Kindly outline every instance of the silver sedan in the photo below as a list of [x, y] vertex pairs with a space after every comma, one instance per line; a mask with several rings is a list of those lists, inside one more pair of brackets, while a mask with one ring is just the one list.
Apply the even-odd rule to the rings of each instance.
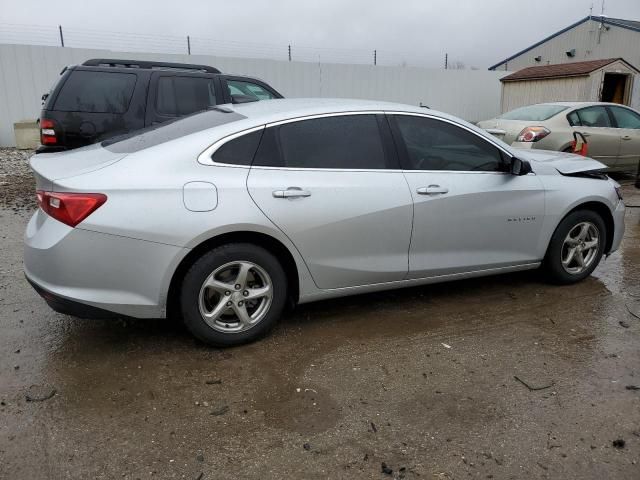
[[586, 140], [588, 156], [604, 163], [611, 170], [631, 172], [635, 174], [640, 169], [640, 113], [628, 107], [616, 104], [597, 102], [559, 102], [525, 106], [506, 113], [496, 118], [479, 122], [478, 125], [514, 147], [529, 149], [539, 149], [571, 152], [575, 133], [581, 134], [577, 141]]
[[300, 99], [222, 106], [170, 123], [69, 152], [35, 155], [30, 161], [36, 177], [39, 208], [26, 228], [24, 266], [27, 279], [55, 310], [79, 316], [181, 317], [194, 336], [213, 345], [232, 345], [250, 341], [266, 333], [280, 317], [286, 305], [356, 294], [543, 267], [551, 281], [568, 284], [588, 277], [603, 256], [617, 250], [623, 234], [624, 207], [618, 185], [601, 172], [602, 163], [569, 154], [515, 150], [475, 126], [445, 114], [404, 105], [361, 101]]

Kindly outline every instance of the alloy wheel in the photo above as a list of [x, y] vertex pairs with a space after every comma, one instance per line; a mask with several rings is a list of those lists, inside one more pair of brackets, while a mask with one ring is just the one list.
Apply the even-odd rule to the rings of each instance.
[[561, 252], [561, 262], [564, 269], [567, 273], [574, 275], [579, 275], [588, 269], [594, 261], [597, 256], [600, 246], [600, 236], [599, 231], [593, 223], [589, 222], [580, 222], [573, 227], [567, 235], [564, 241]]
[[245, 331], [253, 327], [265, 317], [269, 310], [273, 296], [273, 285], [270, 277], [266, 271], [257, 264], [247, 261], [234, 261], [220, 266], [206, 278], [201, 287], [199, 295], [199, 310], [206, 323], [215, 330], [224, 333], [236, 333]]

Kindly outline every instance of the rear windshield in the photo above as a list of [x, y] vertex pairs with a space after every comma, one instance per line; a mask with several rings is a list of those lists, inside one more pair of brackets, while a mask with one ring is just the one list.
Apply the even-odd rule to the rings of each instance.
[[100, 145], [115, 153], [133, 153], [148, 148], [191, 134], [214, 127], [248, 118], [235, 112], [225, 112], [214, 108], [214, 109], [179, 118], [160, 124], [155, 125], [127, 134], [114, 137], [103, 141]]
[[569, 107], [558, 105], [532, 105], [519, 108], [506, 113], [499, 117], [499, 118], [511, 120], [537, 121], [546, 120], [567, 109]]
[[73, 70], [69, 75], [57, 97], [53, 110], [74, 112], [109, 113], [122, 113], [127, 112], [137, 79], [135, 74], [112, 72], [102, 72]]

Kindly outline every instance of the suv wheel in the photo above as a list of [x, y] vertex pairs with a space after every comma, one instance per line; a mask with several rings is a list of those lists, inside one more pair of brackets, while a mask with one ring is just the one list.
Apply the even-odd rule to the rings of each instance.
[[268, 251], [254, 244], [238, 244], [220, 245], [197, 260], [187, 272], [183, 280], [180, 298], [180, 307], [185, 324], [192, 334], [202, 341], [214, 346], [231, 346], [249, 342], [261, 337], [269, 331], [281, 316], [286, 302], [287, 288], [287, 280], [285, 272], [275, 256]]
[[561, 221], [551, 239], [544, 262], [544, 266], [551, 280], [557, 283], [564, 284], [574, 283], [583, 279], [590, 275], [598, 264], [603, 254], [606, 235], [606, 229], [603, 220], [597, 213], [587, 210], [572, 212]]

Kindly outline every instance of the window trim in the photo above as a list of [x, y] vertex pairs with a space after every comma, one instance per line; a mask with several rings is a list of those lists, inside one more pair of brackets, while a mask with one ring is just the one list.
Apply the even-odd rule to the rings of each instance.
[[[388, 122], [388, 115], [402, 115], [424, 117], [445, 122], [466, 130], [492, 145], [508, 157], [504, 161], [514, 158], [514, 154], [495, 142], [470, 128], [457, 122], [433, 114], [401, 111], [367, 110], [365, 111], [355, 111], [333, 112], [318, 114], [304, 115], [276, 121], [245, 129], [223, 137], [216, 141], [198, 155], [197, 160], [201, 165], [241, 168], [254, 168], [274, 170], [309, 171], [384, 172], [439, 172], [462, 173], [503, 174], [508, 172], [463, 171], [459, 170], [405, 170], [400, 163], [400, 168], [386, 169], [360, 169], [338, 168], [309, 168], [242, 165], [219, 163], [213, 161], [212, 157], [219, 148], [227, 142], [246, 134], [252, 133], [259, 130], [295, 122], [329, 117], [359, 115], [385, 115]], [[393, 134], [393, 129], [389, 122], [389, 126], [394, 142], [393, 146], [396, 151], [397, 161], [401, 161], [396, 138]], [[380, 131], [383, 147], [385, 140]]]
[[[449, 124], [467, 131], [473, 134], [482, 140], [493, 146], [497, 149], [505, 168], [505, 171], [488, 171], [466, 170], [444, 170], [422, 169], [413, 169], [401, 168], [404, 173], [417, 172], [464, 174], [497, 174], [501, 175], [510, 174], [507, 170], [509, 162], [515, 155], [490, 139], [468, 127], [457, 122], [439, 116], [419, 113], [407, 112], [386, 112], [387, 116], [394, 115], [414, 116], [427, 118]], [[403, 138], [395, 139], [399, 133], [397, 125], [393, 120], [393, 118], [389, 118], [390, 127], [392, 132], [401, 163], [406, 165], [407, 159], [406, 145]]]
[[237, 138], [265, 129], [267, 127], [263, 124], [258, 126], [236, 132], [223, 137], [215, 142], [202, 152], [197, 158], [198, 163], [209, 166], [222, 166], [240, 168], [251, 168], [251, 165], [241, 165], [218, 162], [213, 162], [213, 157], [217, 150], [227, 143]]

